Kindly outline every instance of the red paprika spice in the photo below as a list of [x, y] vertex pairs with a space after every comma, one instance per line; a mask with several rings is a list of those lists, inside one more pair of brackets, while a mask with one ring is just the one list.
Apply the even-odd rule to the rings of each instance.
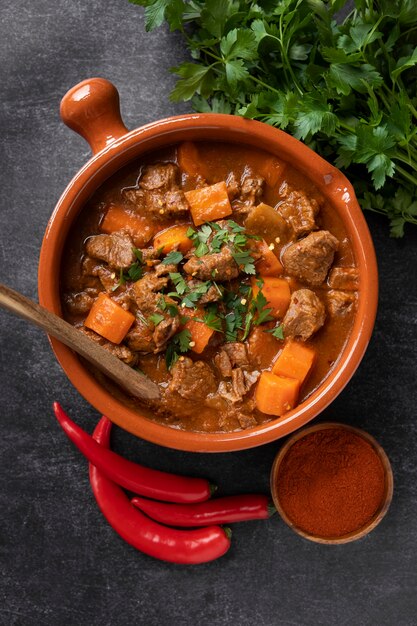
[[329, 428], [311, 432], [294, 443], [288, 450], [281, 463], [277, 478], [277, 493], [281, 507], [294, 525], [305, 532], [323, 538], [337, 538], [362, 528], [373, 517], [380, 507], [385, 494], [385, 475], [382, 463], [377, 453], [371, 444], [358, 434], [343, 428]]

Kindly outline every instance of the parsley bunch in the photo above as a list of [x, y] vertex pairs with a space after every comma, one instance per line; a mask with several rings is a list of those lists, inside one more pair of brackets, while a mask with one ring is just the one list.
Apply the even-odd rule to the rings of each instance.
[[355, 188], [363, 208], [385, 215], [390, 219], [391, 236], [402, 237], [405, 223], [417, 224], [417, 100], [415, 88], [417, 76], [417, 3], [413, 0], [355, 0], [354, 9], [343, 20], [337, 19], [337, 12], [348, 3], [344, 0], [130, 0], [145, 7], [146, 29], [153, 30], [166, 20], [172, 30], [179, 30], [184, 37], [193, 60], [183, 63], [173, 70], [180, 77], [171, 95], [173, 101], [190, 100], [197, 111], [232, 113], [259, 120], [285, 130], [304, 142], [338, 167], [345, 169]]

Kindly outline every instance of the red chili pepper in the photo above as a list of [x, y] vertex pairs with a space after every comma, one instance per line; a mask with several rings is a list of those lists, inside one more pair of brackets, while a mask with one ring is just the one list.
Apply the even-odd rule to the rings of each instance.
[[68, 438], [72, 441], [88, 460], [101, 470], [107, 477], [119, 485], [137, 494], [170, 502], [185, 503], [199, 502], [207, 500], [213, 492], [213, 488], [207, 480], [198, 478], [190, 478], [147, 468], [127, 460], [110, 450], [102, 447], [88, 434], [73, 422], [56, 401], [53, 405], [55, 415]]
[[138, 508], [151, 518], [157, 521], [171, 526], [188, 527], [204, 526], [208, 524], [223, 524], [258, 519], [267, 519], [276, 511], [267, 496], [261, 495], [239, 495], [237, 496], [223, 497], [196, 504], [171, 504], [149, 500], [139, 497], [135, 497], [131, 500], [132, 504]]
[[[137, 509], [133, 507], [123, 490], [110, 480], [98, 469], [90, 463], [90, 481], [95, 498], [102, 513], [114, 530], [128, 543], [140, 551], [158, 559], [181, 564], [196, 564], [214, 560], [226, 553], [230, 546], [230, 531], [217, 526], [211, 526], [194, 530], [179, 530], [163, 526], [145, 516]], [[108, 447], [110, 438], [111, 422], [103, 416], [93, 434], [94, 439], [102, 446]]]

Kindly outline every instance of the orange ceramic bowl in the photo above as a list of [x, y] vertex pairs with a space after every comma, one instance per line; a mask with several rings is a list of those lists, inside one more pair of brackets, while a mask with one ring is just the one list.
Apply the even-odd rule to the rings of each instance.
[[113, 85], [104, 79], [96, 78], [80, 83], [67, 93], [62, 100], [61, 113], [64, 122], [83, 136], [90, 144], [93, 156], [70, 182], [60, 199], [49, 221], [41, 248], [38, 285], [40, 304], [62, 317], [59, 289], [59, 277], [62, 250], [71, 225], [89, 197], [102, 183], [123, 166], [147, 152], [185, 140], [197, 141], [201, 140], [222, 141], [244, 144], [265, 150], [294, 165], [312, 181], [341, 217], [353, 247], [360, 276], [360, 285], [357, 315], [351, 335], [337, 363], [323, 384], [302, 403], [282, 417], [250, 429], [228, 433], [200, 433], [175, 429], [153, 422], [118, 393], [111, 392], [106, 382], [96, 378], [75, 353], [55, 339], [51, 339], [53, 350], [64, 371], [77, 389], [97, 410], [106, 415], [116, 424], [135, 435], [161, 445], [177, 449], [200, 452], [222, 452], [251, 448], [274, 440], [289, 434], [310, 421], [334, 400], [351, 378], [363, 357], [373, 329], [377, 305], [377, 265], [371, 237], [352, 187], [343, 174], [299, 141], [284, 133], [265, 124], [235, 116], [218, 114], [187, 114], [161, 120], [128, 132], [120, 118], [118, 93]]

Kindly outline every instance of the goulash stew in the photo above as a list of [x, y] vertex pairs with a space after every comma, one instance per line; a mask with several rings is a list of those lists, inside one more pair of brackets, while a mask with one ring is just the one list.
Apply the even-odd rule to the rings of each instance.
[[210, 432], [243, 430], [287, 413], [310, 395], [326, 378], [340, 356], [352, 328], [357, 302], [358, 274], [352, 249], [340, 219], [307, 178], [288, 164], [267, 153], [240, 145], [186, 142], [143, 158], [112, 177], [95, 193], [74, 224], [64, 251], [61, 281], [64, 316], [77, 328], [130, 366], [149, 376], [161, 387], [162, 403], [148, 415], [154, 421], [186, 430]]

